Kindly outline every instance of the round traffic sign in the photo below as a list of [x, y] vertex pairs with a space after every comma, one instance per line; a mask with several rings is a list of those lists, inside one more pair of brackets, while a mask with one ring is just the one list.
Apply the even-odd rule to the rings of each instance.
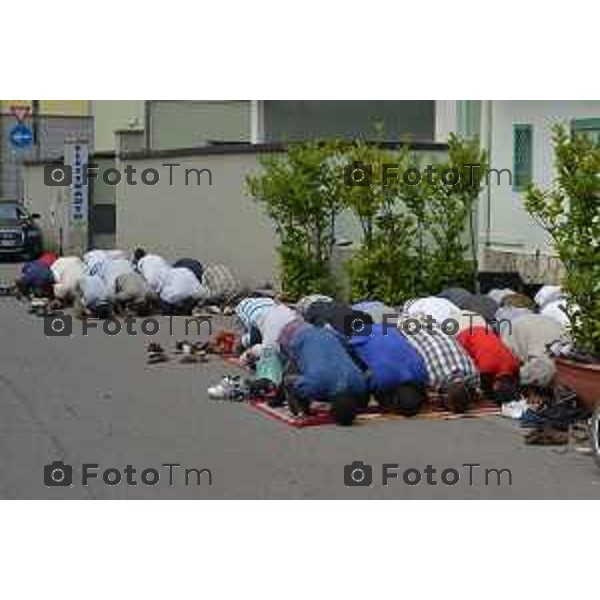
[[9, 135], [10, 141], [13, 146], [17, 148], [24, 148], [29, 147], [32, 143], [33, 138], [32, 131], [29, 127], [23, 124], [18, 124], [11, 129]]

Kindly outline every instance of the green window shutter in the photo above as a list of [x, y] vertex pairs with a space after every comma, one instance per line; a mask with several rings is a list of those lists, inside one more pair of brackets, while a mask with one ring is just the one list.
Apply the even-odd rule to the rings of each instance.
[[513, 189], [517, 191], [523, 190], [532, 180], [533, 150], [533, 129], [531, 124], [514, 124], [513, 129]]
[[572, 121], [571, 125], [572, 137], [580, 136], [588, 138], [596, 145], [600, 145], [600, 118], [589, 118], [587, 119], [577, 119]]

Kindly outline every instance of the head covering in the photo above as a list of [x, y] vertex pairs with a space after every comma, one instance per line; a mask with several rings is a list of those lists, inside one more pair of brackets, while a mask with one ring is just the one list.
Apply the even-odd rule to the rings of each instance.
[[307, 312], [311, 305], [318, 302], [332, 302], [334, 298], [321, 294], [311, 294], [301, 298], [296, 304], [296, 309], [300, 314], [304, 316]]
[[519, 293], [515, 293], [504, 297], [501, 303], [503, 307], [510, 307], [521, 308], [534, 309], [536, 305], [534, 301], [526, 295]]
[[488, 296], [480, 294], [473, 294], [467, 307], [468, 310], [480, 314], [486, 321], [490, 322], [494, 320], [497, 311], [499, 307], [496, 301]]
[[503, 299], [507, 296], [515, 293], [515, 291], [509, 288], [495, 288], [490, 290], [487, 294], [492, 299], [499, 304], [501, 304]]
[[463, 288], [457, 287], [449, 288], [436, 295], [439, 297], [447, 299], [462, 310], [470, 310], [473, 294], [469, 291]]

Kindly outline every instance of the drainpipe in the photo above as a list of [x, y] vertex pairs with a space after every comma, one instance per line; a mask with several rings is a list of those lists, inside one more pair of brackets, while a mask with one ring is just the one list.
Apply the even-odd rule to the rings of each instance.
[[149, 152], [151, 148], [151, 130], [150, 132], [151, 124], [151, 113], [150, 115], [151, 107], [151, 101], [145, 100], [144, 103], [144, 122], [145, 142], [144, 144], [146, 152]]
[[41, 153], [39, 135], [39, 124], [38, 117], [40, 110], [40, 100], [32, 100], [32, 134], [36, 160], [40, 160]]
[[264, 102], [260, 100], [250, 100], [250, 143], [255, 144], [262, 143], [264, 140]]
[[[492, 105], [493, 101], [489, 100], [483, 101], [482, 110], [483, 132], [485, 132], [485, 136], [482, 135], [482, 141], [490, 162], [490, 168], [492, 167], [491, 163], [492, 143]], [[485, 213], [486, 217], [485, 232], [485, 246], [488, 247], [491, 245], [491, 233], [492, 221], [491, 208], [492, 204], [491, 197], [491, 187], [488, 183], [486, 187], [486, 209]]]

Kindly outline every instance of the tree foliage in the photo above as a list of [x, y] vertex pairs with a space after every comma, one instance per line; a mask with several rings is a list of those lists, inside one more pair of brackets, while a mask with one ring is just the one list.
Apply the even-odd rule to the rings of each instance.
[[[278, 233], [283, 290], [295, 297], [312, 292], [331, 292], [335, 290], [330, 268], [336, 219], [342, 210], [349, 210], [360, 224], [361, 242], [348, 266], [353, 299], [376, 298], [395, 305], [410, 297], [436, 292], [448, 284], [470, 285], [476, 264], [468, 252], [473, 241], [468, 232], [486, 168], [486, 159], [476, 143], [467, 143], [451, 135], [448, 157], [426, 181], [422, 174], [425, 167], [408, 145], [395, 149], [363, 141], [343, 142], [334, 140], [290, 145], [287, 154], [266, 156], [262, 161], [262, 171], [247, 178], [249, 193], [264, 206]], [[349, 170], [358, 165], [363, 167], [365, 178], [356, 186], [349, 181]], [[454, 178], [442, 175], [446, 170], [453, 171]], [[478, 164], [479, 168], [469, 169], [468, 164]]]
[[563, 286], [568, 298], [567, 310], [571, 323], [573, 335], [579, 349], [600, 358], [600, 148], [585, 137], [570, 137], [563, 126], [556, 125], [553, 132], [556, 177], [552, 188], [544, 190], [535, 185], [530, 185], [526, 194], [525, 205], [527, 210], [548, 233], [552, 239], [556, 250], [565, 267], [566, 275]]

